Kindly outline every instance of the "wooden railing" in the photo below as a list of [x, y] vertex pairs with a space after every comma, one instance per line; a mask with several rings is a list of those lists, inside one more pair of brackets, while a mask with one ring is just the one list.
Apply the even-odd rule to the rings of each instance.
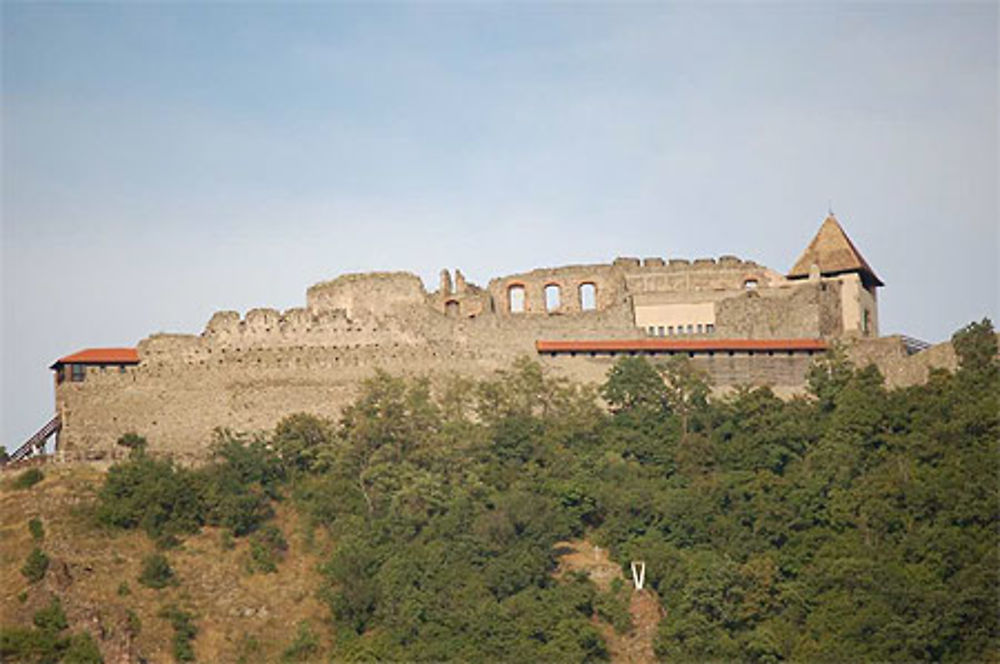
[[10, 454], [6, 463], [18, 461], [28, 458], [36, 452], [42, 450], [47, 440], [61, 428], [61, 419], [59, 415], [56, 415], [24, 443]]

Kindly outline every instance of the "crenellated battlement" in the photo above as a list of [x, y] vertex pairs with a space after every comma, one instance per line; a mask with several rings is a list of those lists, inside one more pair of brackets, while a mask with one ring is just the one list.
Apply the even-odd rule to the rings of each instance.
[[[834, 339], [877, 338], [877, 306], [873, 274], [860, 258], [858, 270], [844, 269], [843, 247], [854, 246], [830, 233], [840, 228], [824, 222], [824, 238], [798, 262], [820, 261], [804, 274], [787, 277], [761, 264], [728, 254], [713, 258], [618, 257], [609, 263], [548, 267], [492, 278], [484, 287], [467, 280], [460, 270], [442, 270], [437, 288], [429, 292], [417, 275], [405, 272], [349, 273], [307, 288], [304, 305], [281, 311], [271, 308], [215, 312], [199, 334], [153, 334], [115, 356], [128, 359], [119, 369], [84, 367], [69, 355], [56, 383], [57, 409], [63, 423], [60, 446], [68, 456], [106, 456], [118, 453], [113, 442], [127, 430], [147, 435], [152, 447], [193, 461], [204, 457], [213, 428], [220, 426], [241, 430], [266, 429], [289, 413], [304, 411], [334, 418], [353, 397], [361, 381], [378, 370], [438, 377], [453, 374], [482, 378], [528, 354], [557, 373], [583, 382], [599, 382], [614, 362], [613, 353], [573, 352], [539, 355], [536, 341], [568, 342], [568, 348], [587, 347], [586, 340], [600, 341], [609, 347], [644, 348], [642, 340], [657, 336], [656, 348], [699, 348], [687, 354], [713, 375], [719, 389], [741, 383], [768, 384], [782, 394], [801, 390], [811, 351], [802, 350]], [[727, 348], [726, 340], [762, 341], [769, 350], [761, 353], [715, 353], [712, 348]], [[828, 246], [838, 251], [835, 271], [823, 271]], [[813, 340], [775, 353], [773, 344], [795, 339]]]

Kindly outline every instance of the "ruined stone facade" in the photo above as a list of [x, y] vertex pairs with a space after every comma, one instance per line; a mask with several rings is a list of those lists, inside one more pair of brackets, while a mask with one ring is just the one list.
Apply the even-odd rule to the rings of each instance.
[[[806, 276], [787, 277], [753, 262], [726, 255], [717, 259], [681, 260], [619, 258], [608, 264], [547, 268], [493, 279], [484, 288], [467, 282], [460, 272], [442, 272], [439, 288], [429, 293], [416, 275], [397, 272], [346, 275], [308, 288], [305, 306], [282, 312], [271, 309], [216, 313], [200, 334], [155, 334], [139, 342], [136, 362], [115, 365], [57, 362], [56, 410], [62, 421], [58, 452], [66, 458], [106, 458], [120, 453], [114, 443], [123, 432], [136, 431], [147, 437], [153, 450], [167, 451], [184, 461], [203, 459], [216, 426], [244, 431], [267, 430], [284, 416], [303, 411], [333, 418], [356, 394], [360, 381], [381, 369], [395, 374], [488, 376], [523, 355], [533, 356], [556, 373], [579, 381], [601, 382], [619, 353], [685, 354], [709, 373], [718, 388], [743, 384], [766, 384], [785, 394], [801, 390], [811, 358], [831, 340], [857, 340], [875, 360], [882, 354], [903, 367], [908, 357], [900, 341], [878, 341], [876, 281], [869, 268], [825, 271], [816, 263]], [[538, 341], [604, 340], [619, 350], [540, 352]], [[642, 339], [644, 350], [628, 349]]]

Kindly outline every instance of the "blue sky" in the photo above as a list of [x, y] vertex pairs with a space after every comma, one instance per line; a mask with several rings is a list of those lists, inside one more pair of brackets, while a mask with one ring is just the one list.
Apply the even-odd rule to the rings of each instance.
[[844, 227], [887, 286], [880, 293], [881, 329], [939, 341], [970, 320], [998, 316], [998, 19], [996, 3], [653, 3], [115, 4], [22, 4], [2, 3], [2, 245], [2, 367], [0, 443], [12, 448], [50, 417], [53, 406], [49, 362], [83, 347], [129, 345], [158, 330], [199, 333], [214, 310], [301, 306], [307, 285], [350, 271], [398, 269], [416, 272], [433, 288], [438, 270], [458, 267], [475, 282], [537, 266], [609, 261], [618, 255], [680, 257], [741, 255], [785, 272], [818, 228], [831, 201]]

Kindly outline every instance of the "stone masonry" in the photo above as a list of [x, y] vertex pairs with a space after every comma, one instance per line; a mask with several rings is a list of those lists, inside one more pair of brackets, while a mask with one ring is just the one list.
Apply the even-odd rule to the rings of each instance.
[[[152, 451], [166, 452], [187, 463], [204, 459], [215, 427], [244, 431], [268, 430], [289, 413], [304, 412], [334, 418], [357, 393], [359, 383], [380, 368], [393, 374], [486, 377], [522, 356], [532, 356], [558, 375], [585, 382], [602, 382], [617, 353], [537, 353], [538, 340], [657, 340], [663, 353], [684, 352], [710, 375], [719, 390], [742, 384], [771, 385], [780, 395], [800, 392], [814, 351], [784, 350], [783, 340], [844, 341], [857, 349], [857, 356], [886, 367], [889, 379], [901, 384], [921, 380], [929, 366], [953, 366], [954, 357], [932, 348], [928, 363], [909, 356], [900, 338], [878, 339], [876, 286], [881, 284], [864, 261], [844, 267], [842, 251], [836, 270], [823, 270], [823, 253], [812, 254], [807, 274], [787, 277], [761, 265], [731, 256], [696, 260], [619, 258], [608, 264], [547, 268], [493, 279], [484, 288], [468, 282], [460, 272], [442, 272], [439, 288], [429, 293], [416, 275], [398, 272], [346, 275], [308, 288], [305, 306], [281, 312], [273, 309], [215, 313], [200, 334], [155, 334], [138, 343], [138, 362], [117, 368], [85, 364], [65, 373], [57, 361], [56, 409], [63, 422], [57, 449], [63, 458], [111, 458], [121, 454], [114, 442], [125, 432], [134, 431], [148, 437]], [[729, 350], [725, 340], [751, 340], [765, 345]], [[684, 351], [694, 341], [701, 350]]]

